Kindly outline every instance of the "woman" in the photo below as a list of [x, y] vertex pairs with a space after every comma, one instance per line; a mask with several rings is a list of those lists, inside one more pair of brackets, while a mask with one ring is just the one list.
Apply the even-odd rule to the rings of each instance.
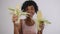
[[14, 34], [42, 34], [44, 27], [44, 23], [43, 23], [38, 26], [42, 29], [40, 30], [38, 30], [37, 27], [36, 23], [32, 18], [35, 13], [37, 13], [38, 9], [38, 8], [37, 4], [33, 1], [25, 1], [22, 6], [21, 10], [23, 10], [23, 12], [26, 12], [30, 14], [26, 14], [29, 16], [25, 18], [27, 19], [21, 19], [19, 24], [15, 24], [15, 23], [18, 19], [19, 18], [15, 15], [13, 15], [12, 19], [14, 26]]

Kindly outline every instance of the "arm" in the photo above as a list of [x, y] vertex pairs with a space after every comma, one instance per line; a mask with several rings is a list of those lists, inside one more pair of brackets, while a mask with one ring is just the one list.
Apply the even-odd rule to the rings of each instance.
[[21, 29], [22, 31], [22, 21], [21, 19], [19, 24], [14, 24], [14, 34], [21, 34], [22, 33]]
[[42, 20], [40, 24], [39, 25], [39, 26], [41, 29], [42, 30], [38, 30], [38, 34], [42, 34], [44, 27], [44, 22]]
[[17, 24], [15, 23], [18, 19], [19, 18], [15, 15], [13, 15], [12, 19], [14, 27], [14, 34], [21, 34], [19, 32], [21, 29], [21, 20], [20, 23]]
[[19, 24], [15, 24], [15, 22], [13, 22], [14, 26], [14, 34], [19, 34], [20, 26], [21, 28], [20, 24], [21, 26], [20, 22]]

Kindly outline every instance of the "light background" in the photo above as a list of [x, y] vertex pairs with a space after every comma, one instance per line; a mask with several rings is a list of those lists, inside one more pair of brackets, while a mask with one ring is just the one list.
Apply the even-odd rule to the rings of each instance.
[[[51, 24], [47, 25], [45, 25], [45, 30], [44, 28], [43, 34], [60, 34], [60, 0], [34, 0], [38, 5], [39, 6], [39, 10], [41, 10], [43, 14], [44, 18], [49, 19], [47, 20], [51, 21]], [[10, 6], [14, 8], [15, 8], [15, 7], [18, 2], [21, 6], [22, 4], [25, 0], [0, 0], [0, 34], [13, 34], [13, 30], [14, 30], [12, 21], [11, 20], [11, 15], [9, 14], [8, 7], [10, 7]]]

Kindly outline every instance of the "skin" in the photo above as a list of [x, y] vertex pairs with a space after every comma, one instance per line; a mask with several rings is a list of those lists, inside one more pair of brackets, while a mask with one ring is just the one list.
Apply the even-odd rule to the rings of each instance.
[[[34, 20], [32, 20], [32, 18], [35, 12], [34, 6], [31, 5], [31, 6], [26, 7], [25, 11], [28, 13], [30, 13], [26, 19], [25, 18], [25, 22], [27, 26], [31, 26], [35, 24]], [[12, 19], [14, 26], [14, 34], [23, 34], [21, 32], [21, 28], [23, 20], [21, 19], [19, 24], [15, 24], [15, 23], [18, 19], [18, 16], [14, 15], [13, 14]], [[42, 29], [39, 31], [39, 29], [37, 34], [42, 34], [44, 27], [44, 23], [43, 23], [38, 26]]]

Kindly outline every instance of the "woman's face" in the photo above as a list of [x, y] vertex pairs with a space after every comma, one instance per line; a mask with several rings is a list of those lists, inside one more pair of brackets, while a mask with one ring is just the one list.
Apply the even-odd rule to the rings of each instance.
[[34, 13], [35, 13], [35, 9], [33, 5], [32, 5], [30, 6], [29, 6], [25, 9], [27, 13], [30, 13], [30, 17], [33, 17]]

